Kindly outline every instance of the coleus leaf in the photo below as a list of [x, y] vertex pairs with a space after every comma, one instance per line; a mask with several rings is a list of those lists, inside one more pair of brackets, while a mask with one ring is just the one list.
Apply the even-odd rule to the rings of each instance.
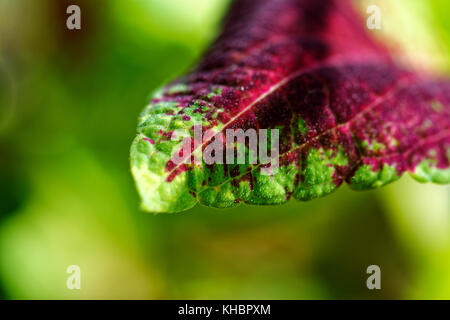
[[[137, 135], [131, 147], [131, 166], [144, 209], [153, 212], [176, 212], [188, 209], [197, 203], [222, 208], [244, 203], [264, 205], [285, 203], [290, 197], [300, 200], [314, 199], [331, 193], [345, 181], [356, 191], [380, 187], [398, 179], [405, 171], [421, 182], [450, 183], [450, 83], [401, 69], [394, 65], [387, 51], [366, 34], [364, 24], [352, 10], [347, 1], [321, 0], [238, 0], [233, 2], [222, 33], [198, 65], [191, 73], [172, 82], [158, 92], [140, 116]], [[207, 164], [203, 161], [178, 163], [172, 161], [175, 154], [187, 159], [204, 150], [213, 140], [208, 138], [195, 147], [193, 127], [194, 121], [200, 121], [204, 129], [219, 133], [227, 129], [279, 129], [279, 171], [263, 175], [264, 166], [259, 164]], [[181, 130], [189, 133], [187, 139], [192, 142], [189, 154], [183, 154], [182, 146], [187, 136], [177, 134]]]

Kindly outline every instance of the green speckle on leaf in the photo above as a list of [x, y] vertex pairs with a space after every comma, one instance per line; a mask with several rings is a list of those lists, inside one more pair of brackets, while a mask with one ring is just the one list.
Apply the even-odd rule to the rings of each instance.
[[306, 135], [308, 133], [309, 129], [309, 128], [305, 120], [301, 118], [298, 120], [297, 127], [298, 132], [302, 134], [302, 135]]
[[235, 203], [236, 197], [233, 191], [234, 191], [232, 186], [229, 182], [224, 184], [219, 187], [212, 187], [205, 190], [201, 192], [198, 196], [200, 203], [210, 206], [218, 208], [225, 208], [235, 206], [239, 203]]
[[314, 199], [331, 193], [338, 187], [333, 180], [333, 176], [335, 173], [335, 166], [347, 166], [348, 160], [345, 154], [341, 148], [337, 151], [331, 150], [325, 150], [321, 149], [311, 149], [307, 158], [303, 175], [303, 181], [300, 182], [295, 191], [294, 196], [296, 199], [304, 201]]
[[364, 140], [361, 144], [364, 148], [370, 151], [377, 151], [382, 150], [386, 148], [385, 144], [377, 141], [378, 140], [372, 139], [370, 142], [370, 144], [368, 140]]
[[431, 102], [431, 106], [434, 111], [439, 112], [443, 110], [443, 106], [440, 101], [436, 101], [438, 100]]
[[206, 96], [211, 99], [211, 98], [222, 95], [223, 89], [219, 87], [215, 87], [211, 90], [213, 91]]
[[360, 166], [353, 176], [350, 181], [350, 187], [355, 190], [364, 190], [377, 188], [388, 184], [400, 178], [395, 167], [396, 166], [391, 166], [385, 163], [380, 170], [375, 170], [369, 165], [364, 165]]
[[415, 168], [414, 172], [410, 173], [413, 178], [422, 183], [431, 182], [441, 184], [446, 184], [450, 183], [450, 168], [444, 169], [440, 169], [435, 166], [434, 161], [428, 159], [423, 161], [418, 165]]
[[252, 204], [280, 204], [287, 201], [286, 192], [288, 191], [292, 192], [294, 188], [294, 180], [296, 172], [296, 168], [295, 164], [291, 164], [280, 168], [272, 175], [264, 174], [262, 170], [257, 170], [254, 175], [255, 176], [254, 189], [248, 202]]

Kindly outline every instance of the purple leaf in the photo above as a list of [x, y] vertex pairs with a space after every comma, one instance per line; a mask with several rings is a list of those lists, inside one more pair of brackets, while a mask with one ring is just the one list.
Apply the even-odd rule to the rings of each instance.
[[[220, 36], [193, 71], [169, 84], [156, 94], [150, 104], [141, 114], [137, 135], [131, 150], [132, 171], [145, 209], [154, 212], [175, 212], [188, 209], [198, 202], [215, 207], [229, 207], [242, 202], [253, 204], [280, 204], [293, 197], [299, 200], [308, 200], [329, 194], [344, 182], [359, 190], [380, 187], [397, 179], [406, 171], [421, 182], [450, 183], [450, 82], [433, 78], [397, 68], [385, 48], [371, 40], [365, 30], [365, 24], [346, 1], [318, 0], [238, 0], [233, 3]], [[257, 155], [257, 163], [252, 163], [247, 156], [245, 164], [209, 163], [202, 157], [220, 135], [231, 129], [275, 129], [279, 135], [279, 165], [275, 171]], [[211, 129], [213, 134], [196, 142], [194, 124], [201, 122], [202, 134]], [[267, 140], [258, 140], [259, 147], [274, 148], [274, 135]], [[223, 138], [216, 146], [222, 144], [224, 154], [228, 148]], [[247, 141], [243, 147], [249, 152], [250, 145]]]

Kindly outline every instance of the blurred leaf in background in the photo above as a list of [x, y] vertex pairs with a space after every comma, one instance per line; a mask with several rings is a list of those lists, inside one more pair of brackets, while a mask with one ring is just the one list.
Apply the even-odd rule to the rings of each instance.
[[[128, 149], [135, 132], [137, 115], [148, 101], [150, 93], [167, 81], [190, 68], [217, 33], [228, 4], [228, 0], [102, 0], [96, 1], [0, 0], [0, 293], [4, 298], [25, 299], [83, 299], [128, 298], [132, 299], [261, 298], [450, 298], [449, 187], [416, 184], [405, 177], [399, 182], [378, 191], [359, 193], [343, 188], [330, 197], [305, 203], [292, 201], [285, 206], [267, 207], [246, 206], [222, 211], [199, 206], [182, 214], [153, 216], [138, 210], [139, 201], [128, 168]], [[410, 54], [411, 65], [426, 60], [426, 66], [444, 74], [450, 65], [449, 44], [448, 5], [446, 1], [416, 1], [414, 7], [401, 0], [410, 10], [386, 0], [380, 1], [385, 24], [379, 39], [390, 36], [401, 55], [431, 48], [417, 60]], [[366, 267], [372, 264], [381, 265], [383, 291], [369, 291], [366, 287]], [[82, 30], [78, 32], [66, 30], [66, 7], [77, 3], [82, 9]], [[81, 290], [68, 290], [66, 267], [75, 264], [81, 267]], [[405, 37], [409, 30], [421, 30], [419, 50], [413, 37]]]
[[[149, 298], [164, 297], [161, 291], [163, 283], [146, 258], [146, 249], [140, 247], [136, 217], [142, 215], [137, 209], [137, 198], [129, 175], [128, 152], [130, 139], [134, 134], [137, 114], [145, 103], [151, 90], [191, 65], [214, 32], [225, 3], [213, 5], [208, 1], [192, 1], [194, 6], [183, 5], [183, 15], [193, 11], [183, 19], [185, 26], [171, 31], [170, 24], [155, 23], [161, 30], [152, 29], [152, 22], [156, 16], [172, 20], [182, 12], [171, 11], [167, 1], [102, 1], [94, 5], [89, 1], [78, 1], [83, 17], [83, 28], [78, 34], [65, 29], [66, 9], [70, 1], [1, 1], [0, 13], [2, 36], [1, 48], [2, 66], [2, 81], [14, 82], [18, 92], [14, 113], [2, 127], [1, 137], [2, 225], [0, 236], [2, 281], [9, 298], [92, 298], [96, 297]], [[79, 264], [88, 284], [81, 292], [71, 292], [65, 287], [66, 267], [71, 264]], [[203, 14], [211, 20], [204, 19], [200, 26], [195, 5], [204, 8]], [[190, 35], [196, 35], [197, 41], [189, 41]], [[7, 95], [13, 91], [6, 86]], [[151, 246], [156, 246], [158, 241], [152, 241]]]

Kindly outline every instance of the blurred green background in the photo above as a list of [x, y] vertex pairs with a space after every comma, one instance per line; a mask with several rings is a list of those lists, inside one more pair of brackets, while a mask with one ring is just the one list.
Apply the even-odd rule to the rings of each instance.
[[[94, 1], [33, 0], [0, 0], [0, 298], [11, 299], [300, 299], [354, 298], [361, 299], [400, 298], [450, 298], [450, 187], [418, 184], [406, 176], [398, 182], [376, 191], [354, 193], [344, 186], [332, 196], [306, 203], [292, 201], [283, 206], [267, 207], [242, 206], [236, 209], [218, 210], [199, 206], [183, 214], [155, 215], [142, 212], [129, 170], [128, 156], [139, 113], [147, 103], [153, 90], [192, 66], [217, 33], [228, 4], [227, 0], [101, 0]], [[446, 75], [450, 69], [450, 6], [446, 0], [357, 1], [364, 15], [364, 3], [379, 4], [382, 9], [382, 31], [374, 31], [374, 36], [389, 42], [399, 60]], [[71, 4], [79, 4], [82, 11], [82, 31], [66, 30], [66, 7]], [[372, 264], [380, 265], [382, 290], [369, 291], [366, 287], [366, 268]], [[81, 290], [68, 290], [66, 267], [77, 264], [81, 269]]]

